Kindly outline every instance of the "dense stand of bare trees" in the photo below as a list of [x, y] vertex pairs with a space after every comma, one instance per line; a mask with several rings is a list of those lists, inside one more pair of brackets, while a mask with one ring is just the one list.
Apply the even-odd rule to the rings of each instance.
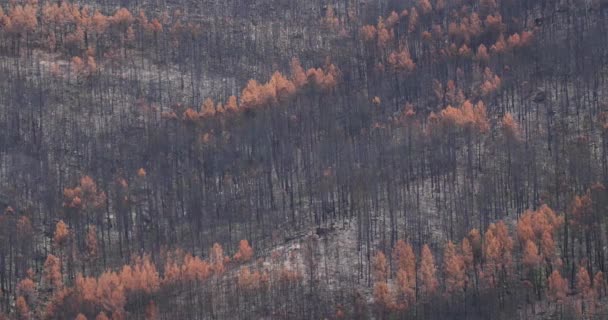
[[545, 315], [603, 318], [608, 311], [601, 307], [606, 293], [606, 213], [608, 209], [608, 104], [606, 78], [608, 2], [601, 0], [528, 1], [524, 0], [390, 1], [362, 4], [357, 1], [204, 1], [193, 6], [182, 2], [129, 3], [9, 2], [0, 4], [0, 227], [0, 311], [20, 319], [233, 318], [269, 317], [278, 318], [443, 318], [534, 317]]

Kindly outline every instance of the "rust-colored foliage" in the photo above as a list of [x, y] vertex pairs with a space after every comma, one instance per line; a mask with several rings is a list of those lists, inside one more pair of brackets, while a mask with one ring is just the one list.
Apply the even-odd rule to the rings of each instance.
[[332, 89], [337, 85], [338, 69], [333, 64], [329, 64], [326, 68], [327, 72], [320, 68], [312, 68], [308, 70], [306, 74], [308, 79], [308, 82], [313, 85], [316, 89], [321, 90], [327, 91]]
[[556, 260], [555, 251], [556, 249], [554, 237], [550, 232], [546, 231], [545, 233], [544, 231], [541, 240], [541, 252], [544, 257], [549, 260], [555, 261]]
[[296, 92], [296, 87], [293, 82], [284, 77], [280, 72], [276, 71], [274, 72], [268, 84], [274, 89], [276, 98], [281, 102], [288, 101]]
[[503, 221], [500, 221], [495, 224], [490, 224], [487, 231], [486, 230], [484, 245], [484, 252], [486, 264], [487, 274], [492, 285], [496, 285], [497, 278], [503, 273], [508, 273], [510, 268], [512, 267], [512, 256], [513, 242], [509, 234], [507, 226]]
[[294, 270], [286, 266], [283, 266], [279, 272], [279, 280], [283, 283], [289, 284], [292, 283], [296, 283], [302, 281], [303, 277], [301, 273], [297, 270]]
[[386, 28], [392, 29], [395, 25], [399, 22], [400, 18], [399, 14], [396, 13], [398, 12], [392, 11], [388, 17], [386, 18], [385, 23]]
[[[182, 269], [176, 261], [175, 255], [182, 256], [181, 252], [176, 252], [167, 257], [164, 266], [164, 272], [162, 281], [163, 285], [169, 285], [169, 286], [177, 284], [180, 281], [184, 280], [186, 278], [182, 274]], [[184, 265], [185, 267], [185, 262]]]
[[578, 231], [584, 231], [592, 229], [594, 226], [595, 221], [593, 211], [593, 202], [590, 191], [581, 196], [575, 196], [570, 206], [570, 210], [572, 217], [570, 224], [574, 226]]
[[36, 8], [30, 4], [26, 4], [25, 6], [19, 5], [12, 7], [5, 18], [4, 24], [7, 31], [14, 34], [21, 35], [19, 34], [29, 33], [34, 31], [38, 24], [37, 17]]
[[465, 44], [463, 44], [458, 50], [458, 55], [462, 57], [467, 58], [471, 56], [472, 56], [472, 52], [470, 48]]
[[74, 284], [74, 290], [84, 302], [88, 302], [93, 303], [96, 301], [97, 279], [90, 277], [85, 277], [81, 274], [77, 274]]
[[96, 209], [100, 208], [105, 204], [106, 198], [106, 193], [98, 189], [97, 185], [92, 178], [88, 176], [85, 176], [81, 178], [78, 186], [72, 189], [66, 188], [63, 193], [64, 195], [64, 206], [68, 208], [83, 209]]
[[591, 280], [588, 272], [586, 268], [581, 266], [578, 270], [576, 277], [576, 290], [578, 295], [583, 299], [589, 299], [593, 298], [594, 294], [591, 284]]
[[392, 29], [387, 28], [381, 16], [379, 19], [377, 26], [377, 33], [378, 47], [381, 48], [386, 48], [391, 40], [394, 38], [394, 33]]
[[205, 99], [201, 107], [200, 117], [205, 118], [207, 118], [215, 116], [216, 112], [215, 105], [213, 100], [209, 98], [208, 98], [206, 99]]
[[429, 0], [418, 0], [418, 6], [423, 15], [424, 15], [428, 14], [432, 12], [433, 8]]
[[149, 256], [145, 255], [143, 257], [139, 257], [135, 259], [133, 266], [125, 265], [119, 275], [120, 280], [126, 292], [130, 292], [151, 294], [157, 292], [160, 286], [160, 277], [155, 265], [151, 261]]
[[392, 254], [394, 261], [395, 266], [397, 270], [404, 270], [409, 277], [413, 277], [416, 273], [416, 258], [411, 245], [402, 240], [398, 240], [394, 246]]
[[373, 258], [372, 265], [372, 273], [374, 281], [379, 282], [385, 282], [388, 278], [389, 268], [388, 264], [387, 259], [384, 253], [380, 251], [377, 251]]
[[555, 302], [563, 302], [566, 298], [568, 290], [568, 285], [567, 280], [562, 277], [558, 270], [554, 270], [549, 277], [547, 287], [548, 287], [547, 292], [549, 299]]
[[504, 136], [511, 141], [519, 141], [521, 138], [521, 134], [520, 130], [519, 125], [515, 120], [513, 116], [510, 112], [506, 112], [501, 121], [501, 128]]
[[486, 67], [483, 74], [483, 82], [480, 87], [481, 95], [485, 97], [490, 95], [495, 92], [501, 87], [502, 83], [501, 78], [496, 75], [490, 69]]
[[259, 271], [251, 272], [249, 267], [242, 267], [239, 272], [237, 281], [240, 288], [247, 290], [256, 290], [260, 288], [262, 284], [262, 280], [263, 276]]
[[465, 262], [463, 257], [458, 251], [456, 246], [450, 240], [446, 245], [444, 252], [444, 271], [446, 284], [446, 288], [448, 293], [453, 293], [458, 292], [464, 289], [466, 280], [466, 275]]
[[71, 61], [71, 65], [72, 69], [77, 73], [75, 74], [80, 74], [84, 73], [85, 67], [85, 65], [83, 61], [80, 57], [73, 57]]
[[36, 295], [36, 285], [32, 279], [32, 277], [30, 276], [19, 281], [16, 288], [16, 292], [18, 296], [21, 296], [25, 298], [27, 303], [31, 304], [35, 303]]
[[480, 44], [477, 50], [476, 57], [475, 55], [476, 60], [486, 63], [490, 60], [490, 57], [486, 46], [482, 44]]
[[603, 298], [606, 294], [605, 289], [605, 285], [603, 273], [599, 270], [595, 275], [593, 279], [593, 286], [595, 297], [599, 299]]
[[265, 106], [269, 103], [273, 101], [273, 93], [268, 92], [267, 88], [263, 85], [259, 84], [255, 79], [250, 79], [241, 94], [241, 107], [247, 109], [253, 109], [260, 108]]
[[409, 123], [414, 119], [416, 115], [416, 111], [413, 104], [409, 103], [406, 103], [402, 110], [399, 114], [395, 119], [398, 123], [404, 124], [408, 124]]
[[500, 54], [505, 52], [507, 48], [507, 44], [502, 34], [500, 34], [496, 42], [491, 46], [490, 51], [494, 54]]
[[145, 169], [143, 168], [139, 168], [137, 172], [137, 176], [141, 178], [147, 177], [146, 176], [147, 174]]
[[416, 66], [411, 57], [409, 51], [405, 47], [400, 50], [391, 52], [388, 58], [388, 62], [396, 71], [403, 72], [412, 72]]
[[61, 221], [58, 221], [55, 227], [55, 231], [53, 237], [53, 243], [56, 247], [61, 248], [63, 248], [66, 244], [69, 238], [69, 232], [70, 234], [69, 227], [62, 221], [64, 220], [59, 220]]
[[420, 261], [420, 265], [419, 270], [420, 287], [421, 293], [427, 297], [435, 293], [438, 287], [438, 281], [436, 277], [436, 267], [433, 255], [428, 245], [425, 244], [422, 249]]
[[185, 121], [194, 123], [198, 121], [200, 117], [200, 114], [193, 109], [192, 108], [188, 108], [184, 111], [183, 116], [183, 118]]
[[253, 257], [253, 253], [254, 253], [252, 248], [247, 240], [240, 240], [239, 245], [239, 249], [235, 255], [234, 256], [234, 260], [238, 261], [239, 262], [245, 262], [249, 261]]
[[369, 42], [373, 41], [376, 38], [377, 32], [376, 26], [372, 25], [366, 25], [362, 27], [360, 31], [361, 37], [365, 42]]
[[30, 309], [24, 297], [23, 296], [19, 296], [16, 300], [15, 305], [16, 316], [18, 320], [30, 320], [31, 318], [31, 314]]
[[541, 259], [538, 248], [534, 242], [529, 240], [525, 242], [525, 244], [523, 253], [523, 257], [522, 259], [525, 266], [532, 269], [536, 268], [540, 265]]
[[95, 11], [91, 19], [91, 23], [90, 30], [99, 35], [104, 34], [109, 24], [109, 19], [98, 10], [95, 10]]
[[517, 230], [520, 241], [524, 242], [535, 239], [535, 236], [532, 223], [533, 223], [533, 220], [530, 214], [525, 213], [518, 221], [517, 228]]
[[422, 40], [425, 42], [430, 42], [433, 38], [432, 33], [428, 31], [423, 31], [421, 34]]
[[455, 108], [450, 105], [449, 104], [446, 108], [441, 111], [440, 116], [445, 123], [451, 125], [452, 125], [459, 127], [463, 127], [466, 122], [466, 120], [463, 115], [461, 110], [457, 108]]
[[465, 100], [465, 98], [462, 89], [458, 88], [457, 87], [454, 81], [455, 80], [449, 80], [446, 85], [445, 96], [445, 98], [448, 104], [457, 105], [461, 105]]
[[300, 61], [296, 57], [292, 58], [290, 66], [291, 66], [291, 80], [293, 83], [296, 89], [300, 89], [308, 84], [308, 78], [305, 71], [301, 65]]
[[[184, 259], [184, 261], [181, 272], [185, 281], [202, 281], [206, 279], [211, 275], [212, 271], [211, 265], [206, 261], [199, 258], [188, 255]], [[167, 277], [167, 274], [164, 275]]]
[[129, 10], [125, 8], [119, 8], [114, 14], [114, 15], [109, 18], [109, 22], [111, 26], [115, 27], [119, 30], [123, 32], [126, 32], [129, 27], [130, 27], [134, 20], [134, 18]]
[[385, 282], [376, 282], [374, 286], [373, 293], [374, 300], [378, 307], [383, 311], [391, 311], [394, 307], [394, 301], [389, 288], [388, 284]]
[[525, 47], [530, 45], [533, 40], [533, 33], [526, 31], [525, 31], [520, 34], [515, 33], [508, 37], [507, 42], [509, 49], [515, 49]]
[[238, 112], [238, 105], [236, 96], [230, 96], [225, 106], [224, 107], [225, 110], [229, 112], [234, 113]]
[[54, 290], [62, 289], [63, 283], [61, 271], [61, 264], [60, 259], [50, 253], [45, 260], [44, 267], [43, 275], [42, 279], [45, 284]]
[[372, 100], [371, 102], [376, 106], [380, 106], [381, 104], [381, 98], [377, 96], [375, 96]]
[[94, 57], [88, 54], [84, 60], [77, 56], [72, 58], [71, 63], [71, 67], [74, 72], [78, 76], [90, 77], [98, 71], [98, 67], [96, 61]]
[[145, 11], [140, 9], [138, 15], [135, 20], [137, 24], [145, 30], [146, 28], [148, 23], [148, 19], [146, 15]]
[[223, 249], [221, 245], [217, 243], [215, 243], [211, 249], [210, 252], [210, 260], [212, 265], [212, 269], [215, 274], [217, 275], [221, 275], [225, 271], [224, 260], [224, 254]]
[[103, 311], [101, 312], [96, 316], [95, 320], [110, 320], [104, 312]]
[[519, 34], [515, 33], [507, 38], [507, 44], [511, 50], [512, 49], [515, 48], [520, 47], [520, 42], [521, 42]]
[[489, 130], [489, 123], [487, 116], [485, 105], [481, 100], [474, 106], [468, 99], [461, 104], [460, 108], [456, 108], [449, 106], [442, 110], [440, 114], [441, 119], [445, 125], [463, 128], [473, 129], [480, 133], [487, 133]]
[[[52, 3], [46, 2], [42, 8], [41, 13], [41, 21], [44, 25], [48, 25], [52, 24], [55, 26], [63, 23], [61, 9], [57, 3]], [[0, 17], [2, 17], [2, 14], [0, 14]]]
[[478, 37], [481, 34], [482, 30], [482, 22], [479, 16], [476, 12], [472, 12], [468, 19], [468, 24], [465, 24], [465, 28], [468, 35], [471, 39]]
[[409, 13], [408, 30], [411, 34], [412, 33], [416, 30], [417, 26], [418, 28], [419, 14], [416, 8], [414, 7], [412, 7]]
[[415, 273], [409, 274], [403, 269], [399, 269], [396, 274], [397, 298], [396, 302], [400, 307], [400, 309], [404, 309], [408, 307], [407, 306], [415, 301]]
[[472, 40], [479, 36], [482, 31], [482, 23], [477, 13], [473, 13], [468, 17], [463, 17], [460, 23], [452, 22], [448, 25], [448, 33], [452, 39], [456, 42], [460, 44], [470, 44]]
[[156, 18], [153, 18], [151, 22], [146, 25], [146, 31], [155, 34], [159, 33], [163, 31], [163, 26], [161, 22]]
[[564, 221], [562, 217], [557, 216], [554, 211], [545, 204], [538, 208], [536, 211], [528, 210], [519, 218], [517, 225], [517, 231], [520, 242], [524, 245], [524, 251], [530, 246], [529, 250], [532, 250], [531, 245], [526, 243], [531, 241], [537, 251], [536, 243], [540, 244], [541, 253], [544, 258], [548, 260], [554, 259], [555, 255], [555, 243], [553, 238], [555, 234]]
[[[121, 313], [126, 303], [126, 299], [124, 291], [124, 287], [120, 280], [120, 276], [113, 272], [105, 272], [98, 278], [94, 296], [97, 303], [101, 305], [104, 309], [112, 313]], [[91, 281], [94, 282], [95, 278]]]
[[498, 33], [502, 31], [504, 27], [502, 21], [502, 17], [500, 14], [496, 13], [494, 14], [488, 15], [485, 20], [484, 23], [488, 31], [495, 33]]
[[523, 46], [529, 46], [534, 40], [534, 36], [533, 32], [529, 31], [524, 31], [521, 33], [520, 40], [520, 45]]
[[486, 108], [485, 104], [481, 99], [473, 108], [472, 113], [473, 111], [472, 118], [473, 119], [472, 124], [477, 131], [481, 133], [488, 133], [490, 128], [489, 120], [488, 120]]

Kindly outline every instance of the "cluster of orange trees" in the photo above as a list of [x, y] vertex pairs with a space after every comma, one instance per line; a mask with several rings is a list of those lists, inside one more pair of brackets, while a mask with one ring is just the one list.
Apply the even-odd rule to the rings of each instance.
[[388, 52], [388, 64], [398, 71], [412, 71], [416, 64], [411, 60], [408, 46], [414, 47], [419, 55], [420, 45], [413, 42], [417, 39], [422, 39], [429, 47], [431, 54], [442, 59], [457, 58], [472, 59], [482, 64], [487, 64], [492, 54], [496, 56], [530, 46], [534, 37], [533, 31], [524, 30], [507, 34], [507, 24], [504, 23], [496, 5], [489, 6], [483, 11], [472, 11], [469, 6], [456, 3], [451, 4], [451, 14], [444, 3], [437, 2], [434, 9], [429, 1], [420, 1], [415, 5], [398, 13], [393, 11], [385, 18], [379, 16], [377, 25], [364, 25], [359, 32], [360, 38], [367, 43], [375, 44], [380, 51], [380, 63], [384, 63], [385, 56]]
[[[66, 1], [56, 2], [47, 2], [40, 4], [36, 1], [31, 1], [26, 4], [11, 3], [6, 10], [0, 9], [0, 23], [3, 27], [0, 31], [1, 36], [12, 38], [15, 45], [14, 49], [18, 52], [20, 42], [25, 41], [28, 45], [35, 42], [41, 47], [50, 50], [63, 52], [68, 54], [83, 53], [88, 49], [102, 46], [106, 42], [117, 40], [123, 45], [135, 41], [136, 32], [152, 35], [156, 35], [164, 30], [163, 26], [168, 24], [169, 16], [166, 12], [150, 21], [143, 10], [134, 15], [127, 8], [120, 8], [110, 15], [106, 15], [99, 10]], [[173, 26], [173, 30], [180, 26]]]
[[[125, 306], [132, 303], [147, 305], [146, 311], [156, 308], [154, 298], [159, 292], [196, 283], [202, 284], [212, 277], [219, 278], [234, 265], [250, 261], [253, 257], [253, 250], [247, 240], [241, 240], [238, 250], [232, 258], [225, 255], [221, 245], [215, 244], [210, 250], [208, 260], [204, 260], [181, 251], [167, 252], [162, 276], [148, 255], [136, 257], [132, 263], [124, 266], [117, 271], [105, 271], [99, 276], [84, 276], [80, 273], [77, 274], [71, 286], [64, 284], [65, 275], [63, 261], [69, 253], [59, 249], [60, 257], [50, 254], [46, 258], [42, 274], [39, 278], [31, 271], [17, 284], [16, 315], [19, 319], [41, 318], [50, 319], [67, 319], [71, 318], [82, 319], [123, 319], [127, 317]], [[68, 232], [63, 222], [59, 222], [54, 238], [58, 247]], [[52, 293], [49, 300], [39, 293], [47, 290]], [[260, 281], [248, 278], [248, 287]], [[245, 273], [241, 272], [239, 283], [243, 281]], [[147, 319], [158, 319], [155, 317], [147, 317]]]
[[[229, 114], [235, 114], [249, 110], [258, 110], [283, 104], [293, 99], [296, 95], [307, 87], [311, 87], [316, 90], [325, 91], [331, 90], [336, 86], [339, 79], [339, 71], [337, 67], [332, 64], [328, 63], [325, 69], [319, 68], [311, 68], [305, 71], [297, 58], [293, 58], [291, 64], [291, 76], [287, 78], [277, 71], [274, 72], [268, 82], [261, 84], [257, 81], [253, 79], [249, 80], [247, 84], [243, 89], [239, 99], [231, 95], [225, 105], [219, 102], [216, 105], [211, 98], [207, 98], [200, 107], [200, 111], [197, 111], [192, 108], [187, 108], [183, 113], [183, 119], [192, 122], [196, 122], [202, 119]], [[162, 114], [163, 117], [169, 119], [177, 119], [178, 117], [175, 111], [167, 111]]]
[[[472, 229], [460, 243], [446, 242], [443, 246], [442, 262], [438, 264], [428, 244], [423, 245], [418, 259], [411, 245], [399, 239], [390, 252], [390, 258], [382, 251], [377, 251], [372, 261], [372, 271], [374, 282], [373, 296], [379, 313], [384, 316], [390, 313], [404, 314], [431, 302], [435, 297], [443, 295], [451, 300], [465, 304], [468, 298], [480, 294], [497, 293], [499, 299], [508, 294], [507, 287], [522, 287], [526, 294], [548, 302], [556, 310], [574, 309], [582, 317], [594, 317], [606, 312], [601, 299], [607, 294], [603, 271], [594, 272], [589, 260], [583, 257], [575, 258], [570, 253], [558, 252], [558, 245], [567, 227], [563, 215], [558, 215], [545, 204], [534, 210], [528, 210], [520, 216], [514, 228], [502, 221], [490, 224], [483, 236], [477, 229]], [[578, 213], [586, 206], [590, 206], [592, 201], [587, 199], [588, 204], [583, 204], [577, 196], [572, 202], [569, 225], [574, 226], [585, 223]], [[594, 202], [600, 206], [604, 197]]]

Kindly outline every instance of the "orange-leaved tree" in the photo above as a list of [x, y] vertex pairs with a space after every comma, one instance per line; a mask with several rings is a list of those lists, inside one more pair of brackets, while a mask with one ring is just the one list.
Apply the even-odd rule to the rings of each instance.
[[46, 259], [43, 270], [43, 274], [42, 279], [44, 284], [49, 288], [54, 291], [61, 289], [63, 285], [63, 276], [61, 272], [61, 264], [60, 259], [53, 255], [49, 254]]
[[438, 287], [438, 281], [436, 275], [436, 267], [433, 255], [428, 245], [426, 243], [422, 249], [420, 259], [420, 264], [418, 270], [418, 275], [420, 292], [423, 298], [427, 298], [433, 295], [436, 291]]
[[453, 242], [449, 241], [444, 248], [444, 271], [446, 286], [446, 292], [449, 294], [454, 294], [466, 289], [465, 285], [467, 280], [466, 277], [466, 268], [464, 258], [458, 251], [456, 246]]
[[250, 243], [246, 240], [240, 240], [239, 245], [239, 249], [237, 252], [234, 256], [234, 260], [238, 261], [239, 262], [246, 262], [250, 260], [253, 256], [253, 250], [249, 244]]

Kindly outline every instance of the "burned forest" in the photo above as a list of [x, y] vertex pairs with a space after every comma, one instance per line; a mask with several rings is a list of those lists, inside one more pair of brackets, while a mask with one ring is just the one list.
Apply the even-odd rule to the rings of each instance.
[[80, 0], [0, 0], [0, 320], [246, 319], [608, 319], [608, 115], [608, 0]]

